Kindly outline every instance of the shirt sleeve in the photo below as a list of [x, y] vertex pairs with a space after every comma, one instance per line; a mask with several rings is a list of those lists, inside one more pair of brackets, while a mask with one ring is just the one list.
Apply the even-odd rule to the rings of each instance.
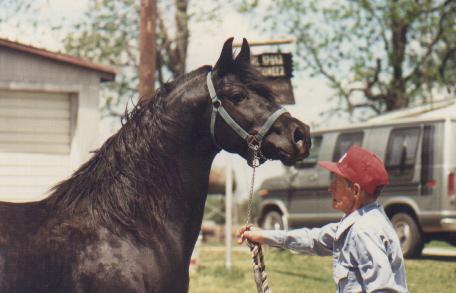
[[267, 245], [279, 247], [303, 253], [316, 254], [316, 255], [327, 256], [332, 255], [333, 243], [338, 223], [331, 223], [319, 228], [315, 228], [311, 229], [305, 228], [287, 231], [282, 230], [278, 231], [272, 230], [264, 230], [262, 234]]
[[394, 288], [394, 275], [388, 257], [385, 244], [380, 235], [369, 231], [363, 230], [365, 231], [357, 231], [353, 236], [354, 244], [353, 242], [354, 248], [352, 251], [352, 255], [356, 263], [357, 263], [360, 274], [367, 292], [399, 292]]

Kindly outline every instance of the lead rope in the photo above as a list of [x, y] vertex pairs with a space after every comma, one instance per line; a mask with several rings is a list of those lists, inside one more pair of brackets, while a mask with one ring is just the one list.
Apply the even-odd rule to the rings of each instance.
[[[247, 240], [246, 243], [250, 250], [252, 259], [254, 278], [256, 285], [258, 293], [270, 293], [272, 292], [269, 288], [265, 267], [264, 258], [261, 245], [257, 243]], [[249, 201], [248, 206], [246, 223], [246, 227], [249, 225], [250, 221], [252, 206], [255, 175], [256, 168], [260, 165], [258, 156], [259, 150], [259, 144], [250, 144], [249, 147], [253, 152], [252, 167], [252, 176], [249, 195]]]

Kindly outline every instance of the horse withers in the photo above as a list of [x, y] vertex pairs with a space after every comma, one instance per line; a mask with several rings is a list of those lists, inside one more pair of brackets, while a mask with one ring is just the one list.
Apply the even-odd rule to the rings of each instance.
[[274, 95], [263, 78], [250, 66], [250, 47], [244, 38], [240, 53], [233, 59], [232, 38], [225, 42], [218, 61], [214, 67], [204, 66], [175, 80], [158, 89], [154, 97], [137, 104], [135, 108], [124, 117], [123, 127], [103, 144], [99, 150], [68, 179], [55, 186], [48, 198], [38, 202], [24, 203], [0, 203], [0, 293], [152, 292], [179, 293], [188, 291], [190, 257], [200, 229], [208, 186], [209, 172], [214, 156], [222, 149], [241, 155], [250, 163], [252, 159], [251, 144], [259, 147], [261, 162], [267, 159], [277, 159], [288, 165], [307, 156], [311, 145], [308, 126], [289, 115], [274, 102]]

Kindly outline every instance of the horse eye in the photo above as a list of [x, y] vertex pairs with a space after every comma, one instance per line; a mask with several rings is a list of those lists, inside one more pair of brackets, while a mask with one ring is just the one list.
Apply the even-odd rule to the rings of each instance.
[[245, 100], [245, 96], [240, 94], [235, 94], [231, 97], [232, 101], [237, 102], [239, 102], [243, 100], [244, 98]]

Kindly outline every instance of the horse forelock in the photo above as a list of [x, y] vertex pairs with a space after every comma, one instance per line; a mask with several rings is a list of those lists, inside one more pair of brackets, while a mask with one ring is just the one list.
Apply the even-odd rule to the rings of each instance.
[[[238, 63], [234, 62], [230, 68], [225, 72], [228, 74], [232, 74], [236, 76], [241, 82], [242, 86], [246, 87], [260, 96], [270, 101], [274, 101], [275, 94], [271, 87], [270, 87], [266, 78], [262, 76], [260, 72], [254, 67], [249, 64]], [[219, 84], [224, 82], [222, 80], [214, 82]]]

